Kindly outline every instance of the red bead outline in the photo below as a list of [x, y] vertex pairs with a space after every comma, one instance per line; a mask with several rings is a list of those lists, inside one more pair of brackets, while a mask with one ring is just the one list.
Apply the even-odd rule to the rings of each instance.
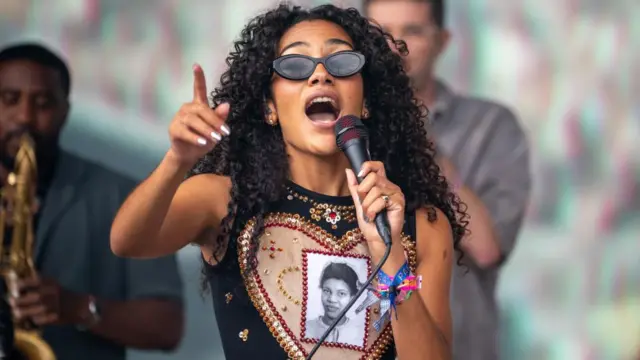
[[[313, 339], [305, 338], [306, 322], [306, 316], [308, 293], [307, 275], [308, 267], [308, 253], [332, 256], [348, 257], [367, 260], [367, 276], [370, 276], [372, 271], [370, 257], [362, 254], [347, 254], [336, 252], [311, 249], [302, 249], [302, 276], [303, 282], [302, 287], [303, 291], [302, 302], [302, 316], [300, 324], [301, 328], [300, 341], [304, 343], [313, 344], [317, 343], [317, 339]], [[330, 347], [353, 350], [360, 352], [367, 352], [367, 342], [369, 335], [369, 329], [371, 314], [371, 309], [367, 307], [365, 318], [365, 331], [363, 340], [364, 346], [358, 346], [341, 343], [336, 343], [325, 341], [322, 346]]]
[[[253, 297], [257, 295], [262, 297], [268, 308], [300, 353], [306, 358], [308, 352], [302, 345], [302, 341], [295, 336], [274, 305], [262, 283], [260, 274], [257, 267], [252, 273], [252, 277], [255, 282], [255, 287], [245, 281], [246, 289], [253, 304], [265, 324], [283, 350], [291, 357], [291, 352], [286, 349], [278, 339], [278, 335], [272, 325], [267, 322], [268, 317], [264, 315], [265, 311], [255, 303], [260, 300]], [[265, 228], [276, 227], [282, 227], [302, 233], [320, 245], [326, 248], [331, 248], [330, 244], [317, 238], [314, 233], [310, 232], [303, 228], [304, 225], [319, 229], [320, 233], [336, 240], [346, 239], [346, 234], [339, 239], [317, 226], [294, 214], [278, 213], [272, 213], [265, 218]], [[361, 348], [344, 344], [336, 344], [341, 346], [330, 346], [334, 343], [327, 344], [328, 347], [342, 348], [357, 351], [363, 353], [360, 360], [376, 358], [380, 357], [394, 343], [390, 321], [384, 328], [376, 339], [367, 350], [366, 345], [368, 334], [371, 309], [367, 309], [367, 325], [365, 329], [365, 348]], [[239, 257], [241, 269], [245, 267], [246, 261], [246, 249], [242, 249], [248, 244], [248, 238], [255, 223], [250, 220], [238, 238], [240, 243], [237, 250]], [[359, 234], [359, 230], [354, 230], [354, 236], [360, 235], [360, 241], [352, 241], [338, 252], [327, 252], [344, 256], [341, 252], [346, 252], [354, 248], [360, 243], [367, 240]], [[306, 315], [306, 287], [303, 287], [303, 319]], [[303, 262], [303, 284], [306, 277], [306, 266]], [[365, 255], [356, 254], [347, 254], [351, 256], [369, 258]], [[387, 344], [381, 344], [384, 338], [391, 336]], [[304, 253], [305, 250], [323, 253], [319, 250], [303, 249]], [[286, 222], [279, 221], [280, 217], [286, 217]], [[304, 322], [301, 327], [303, 335], [305, 327]], [[378, 357], [374, 355], [376, 351], [380, 353]], [[368, 272], [371, 272], [370, 260]], [[303, 261], [307, 257], [303, 254]]]
[[[338, 238], [320, 227], [319, 225], [314, 224], [299, 216], [285, 214], [283, 213], [274, 213], [274, 217], [278, 217], [287, 216], [286, 222], [282, 222], [277, 219], [265, 219], [265, 229], [272, 227], [284, 227], [304, 234], [318, 244], [327, 249], [331, 249], [335, 248], [330, 243], [325, 240], [328, 237], [334, 239], [336, 243], [340, 243], [348, 238], [346, 233], [342, 236]], [[339, 248], [339, 251], [346, 252], [351, 250], [361, 243], [366, 242], [366, 238], [361, 233], [357, 228], [351, 231], [355, 241], [350, 241], [346, 246]], [[315, 232], [310, 231], [304, 228], [307, 227], [313, 228]], [[316, 232], [320, 234], [322, 237], [317, 237]]]

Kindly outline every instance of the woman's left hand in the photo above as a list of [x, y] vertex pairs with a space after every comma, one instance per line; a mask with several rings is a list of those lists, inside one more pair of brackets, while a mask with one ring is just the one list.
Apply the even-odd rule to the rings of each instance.
[[399, 243], [405, 219], [405, 199], [402, 189], [387, 179], [383, 163], [376, 161], [364, 162], [359, 175], [363, 180], [359, 185], [356, 177], [351, 169], [346, 170], [349, 189], [355, 205], [360, 230], [367, 240], [372, 257], [377, 258], [381, 257], [385, 250], [385, 246], [375, 226], [375, 216], [384, 209], [386, 209], [392, 237], [392, 242]]

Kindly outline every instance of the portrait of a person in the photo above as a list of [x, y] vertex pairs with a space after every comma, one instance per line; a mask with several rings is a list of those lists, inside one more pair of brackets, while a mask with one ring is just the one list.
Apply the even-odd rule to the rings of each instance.
[[[327, 262], [319, 278], [320, 296], [322, 308], [321, 315], [307, 320], [305, 329], [306, 338], [313, 339], [319, 339], [356, 294], [362, 285], [357, 273], [352, 266], [344, 262], [337, 262], [333, 259]], [[348, 344], [362, 347], [364, 339], [364, 330], [365, 322], [351, 319], [348, 314], [343, 317], [335, 328], [331, 332], [326, 340], [327, 342]]]

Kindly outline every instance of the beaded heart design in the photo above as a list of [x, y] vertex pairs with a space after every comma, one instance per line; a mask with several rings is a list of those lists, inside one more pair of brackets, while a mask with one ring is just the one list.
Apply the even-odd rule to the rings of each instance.
[[[270, 257], [268, 250], [258, 252], [258, 267], [249, 274], [243, 276], [248, 293], [254, 305], [272, 334], [291, 359], [304, 359], [315, 342], [304, 338], [305, 315], [306, 274], [295, 270], [298, 265], [306, 269], [304, 262], [305, 254], [313, 253], [324, 254], [338, 254], [350, 257], [368, 259], [368, 252], [365, 239], [358, 230], [350, 231], [339, 239], [297, 214], [274, 213], [265, 217], [265, 231], [260, 239], [261, 245], [266, 247], [275, 246], [283, 249], [276, 258]], [[379, 360], [392, 342], [391, 325], [387, 324], [380, 333], [366, 332], [364, 346], [362, 347], [339, 343], [324, 343], [318, 353], [325, 353], [328, 358], [340, 358], [344, 360], [366, 359]], [[245, 274], [248, 262], [251, 235], [255, 222], [250, 220], [238, 239], [238, 253], [241, 272]], [[370, 329], [371, 309], [366, 309], [366, 330]], [[284, 283], [278, 274], [286, 274], [288, 280]], [[303, 299], [302, 303], [295, 304], [295, 299]], [[304, 284], [300, 287], [290, 284]]]

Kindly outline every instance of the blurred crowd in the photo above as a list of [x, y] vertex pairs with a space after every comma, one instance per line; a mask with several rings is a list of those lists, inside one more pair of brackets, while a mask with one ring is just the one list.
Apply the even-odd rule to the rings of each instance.
[[[533, 1], [475, 0], [450, 2], [447, 16], [454, 35], [449, 49], [440, 62], [438, 73], [457, 90], [502, 101], [515, 111], [527, 132], [532, 149], [534, 186], [521, 249], [531, 250], [538, 263], [520, 262], [513, 265], [503, 281], [507, 330], [534, 333], [526, 344], [517, 336], [505, 351], [518, 352], [519, 347], [534, 349], [527, 359], [537, 359], [536, 348], [547, 356], [563, 330], [584, 328], [567, 347], [555, 347], [558, 360], [565, 354], [584, 354], [585, 358], [599, 354], [620, 354], [633, 335], [640, 335], [640, 328], [632, 319], [640, 317], [640, 277], [634, 261], [640, 230], [635, 220], [640, 213], [640, 143], [636, 140], [640, 132], [640, 33], [640, 7], [635, 0], [600, 1], [588, 0]], [[74, 76], [74, 102], [96, 101], [134, 116], [150, 128], [164, 128], [184, 99], [176, 94], [190, 94], [192, 62], [199, 61], [210, 75], [220, 74], [231, 42], [249, 17], [275, 3], [267, 0], [240, 1], [174, 0], [55, 0], [55, 7], [45, 0], [10, 0], [0, 2], [0, 45], [18, 39], [39, 38], [53, 45], [66, 56]], [[615, 336], [617, 319], [630, 321], [625, 337]], [[557, 300], [563, 301], [560, 310], [576, 306], [576, 314], [557, 314]], [[578, 324], [553, 329], [558, 317]], [[566, 256], [578, 257], [570, 271], [566, 266]], [[360, 7], [360, 1], [342, 1], [335, 4]], [[583, 340], [591, 344], [583, 350], [575, 350]], [[297, 1], [304, 5], [315, 5], [325, 1]]]
[[[638, 189], [640, 160], [631, 155], [638, 151], [639, 107], [633, 96], [640, 88], [639, 60], [640, 29], [634, 19], [640, 15], [640, 9], [634, 1], [599, 2], [583, 0], [529, 1], [480, 0], [471, 2], [452, 2], [448, 9], [455, 40], [440, 65], [440, 72], [458, 89], [502, 100], [517, 110], [534, 143], [537, 162], [536, 190], [528, 223], [567, 227], [579, 232], [589, 222], [588, 233], [606, 234], [629, 224], [640, 209], [640, 197]], [[7, 41], [18, 36], [41, 36], [59, 45], [70, 61], [75, 74], [92, 74], [77, 77], [78, 93], [94, 96], [114, 107], [132, 111], [151, 123], [166, 123], [181, 99], [174, 95], [189, 88], [189, 65], [197, 58], [213, 74], [220, 73], [231, 40], [250, 16], [272, 5], [273, 1], [260, 0], [251, 2], [193, 1], [191, 7], [172, 0], [138, 2], [59, 0], [60, 6], [50, 7], [43, 1], [24, 2], [11, 0], [0, 3], [0, 41]], [[360, 6], [358, 1], [335, 1], [339, 5]], [[582, 210], [582, 217], [571, 217], [572, 209]], [[304, 5], [314, 5], [323, 1], [297, 1]]]

